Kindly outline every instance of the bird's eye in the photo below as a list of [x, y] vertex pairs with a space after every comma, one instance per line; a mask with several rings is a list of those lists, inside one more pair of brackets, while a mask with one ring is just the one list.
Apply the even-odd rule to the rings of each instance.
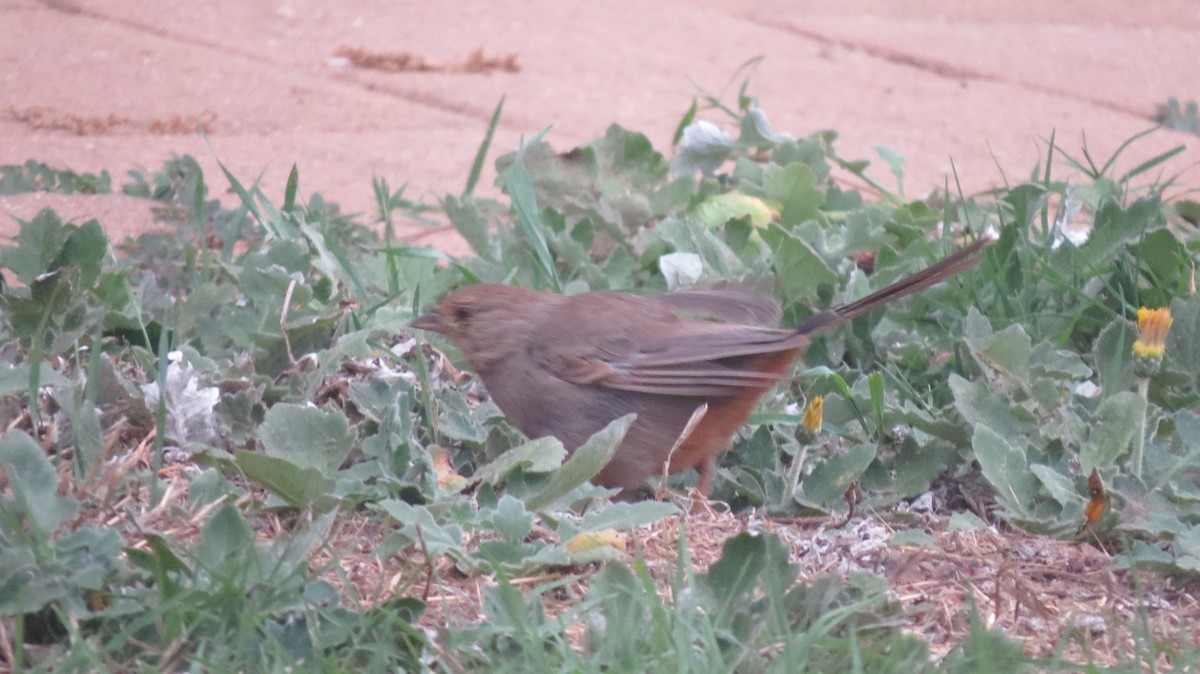
[[467, 321], [471, 316], [471, 311], [465, 307], [459, 307], [454, 310], [454, 316], [457, 321]]

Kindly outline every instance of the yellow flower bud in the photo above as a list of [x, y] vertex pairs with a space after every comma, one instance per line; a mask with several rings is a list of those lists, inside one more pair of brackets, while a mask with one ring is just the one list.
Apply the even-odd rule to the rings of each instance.
[[810, 434], [814, 435], [820, 432], [822, 426], [823, 416], [823, 396], [816, 396], [811, 399], [803, 416], [802, 421], [803, 426]]
[[1149, 309], [1142, 307], [1137, 311], [1139, 336], [1133, 346], [1133, 353], [1137, 356], [1145, 358], [1161, 358], [1165, 351], [1165, 342], [1168, 331], [1173, 321], [1169, 308]]

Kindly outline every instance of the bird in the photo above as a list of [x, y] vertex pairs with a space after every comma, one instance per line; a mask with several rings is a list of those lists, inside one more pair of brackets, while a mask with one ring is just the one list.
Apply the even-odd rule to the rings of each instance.
[[410, 323], [411, 327], [444, 335], [460, 349], [500, 410], [526, 437], [554, 436], [571, 452], [614, 420], [634, 412], [637, 416], [612, 458], [592, 480], [596, 485], [618, 489], [622, 497], [643, 492], [651, 478], [692, 468], [698, 472], [696, 490], [707, 497], [716, 469], [718, 455], [729, 447], [734, 433], [745, 423], [760, 397], [787, 373], [793, 361], [815, 337], [872, 310], [929, 287], [980, 262], [982, 250], [994, 241], [986, 236], [963, 247], [942, 260], [857, 301], [818, 312], [791, 329], [762, 326], [763, 321], [777, 322], [780, 314], [776, 301], [739, 289], [682, 290], [649, 296], [599, 290], [570, 296], [500, 284], [473, 284], [448, 292], [428, 311]]

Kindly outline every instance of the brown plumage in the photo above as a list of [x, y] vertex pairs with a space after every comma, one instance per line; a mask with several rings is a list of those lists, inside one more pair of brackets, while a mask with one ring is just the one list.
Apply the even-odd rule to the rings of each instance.
[[[413, 322], [413, 327], [445, 334], [462, 350], [501, 410], [527, 437], [554, 436], [571, 452], [612, 420], [633, 412], [638, 415], [613, 459], [593, 480], [600, 485], [631, 491], [643, 486], [649, 477], [660, 475], [669, 458], [669, 472], [697, 468], [700, 492], [707, 493], [719, 453], [728, 447], [732, 434], [746, 421], [759, 397], [787, 371], [791, 363], [814, 336], [884, 304], [921, 290], [978, 263], [980, 251], [992, 242], [986, 238], [963, 248], [947, 258], [861, 300], [816, 314], [793, 330], [747, 324], [777, 321], [779, 311], [773, 300], [734, 290], [687, 291], [651, 296], [598, 292], [569, 296], [491, 284], [469, 286], [447, 294], [433, 310]], [[672, 455], [672, 449], [695, 410], [704, 403], [709, 409]], [[685, 317], [699, 313], [725, 322]]]

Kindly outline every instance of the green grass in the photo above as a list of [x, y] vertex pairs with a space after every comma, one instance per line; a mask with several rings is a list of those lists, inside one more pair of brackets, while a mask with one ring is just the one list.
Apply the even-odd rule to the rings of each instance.
[[[165, 231], [110, 244], [101, 222], [65, 223], [50, 210], [36, 215], [0, 257], [10, 282], [0, 295], [0, 422], [0, 661], [20, 671], [375, 671], [385, 669], [533, 671], [1071, 671], [1065, 647], [1091, 643], [1064, 629], [1058, 657], [1038, 661], [962, 607], [965, 638], [935, 667], [881, 578], [860, 574], [804, 580], [776, 535], [736, 535], [707, 571], [692, 571], [686, 546], [667, 580], [610, 546], [582, 550], [566, 545], [578, 535], [638, 529], [679, 512], [672, 503], [609, 504], [588, 481], [619, 441], [627, 421], [615, 423], [568, 459], [557, 441], [521, 438], [473, 384], [450, 377], [444, 359], [405, 328], [413, 316], [449, 289], [480, 280], [572, 292], [600, 289], [660, 293], [679, 283], [730, 281], [777, 295], [789, 326], [830, 305], [866, 295], [990, 229], [1000, 236], [979, 268], [819, 340], [795, 367], [799, 378], [769, 395], [722, 461], [713, 496], [772, 518], [843, 512], [846, 488], [858, 484], [862, 511], [877, 517], [939, 484], [975, 475], [991, 519], [1005, 527], [1118, 551], [1113, 571], [1128, 581], [1146, 570], [1187, 583], [1200, 571], [1200, 359], [1200, 300], [1191, 288], [1199, 241], [1189, 223], [1195, 202], [1163, 199], [1172, 179], [1151, 179], [1179, 150], [1143, 158], [1120, 176], [1114, 162], [1051, 145], [1029, 179], [979, 196], [944, 190], [914, 201], [903, 192], [903, 156], [880, 148], [891, 191], [868, 162], [838, 156], [833, 131], [796, 137], [775, 132], [744, 89], [736, 106], [694, 104], [680, 124], [681, 145], [671, 162], [642, 135], [616, 126], [588, 145], [560, 155], [539, 133], [496, 161], [503, 201], [475, 193], [502, 106], [498, 106], [463, 192], [434, 206], [413, 203], [377, 179], [378, 218], [369, 224], [351, 220], [319, 195], [302, 204], [295, 169], [279, 202], [226, 172], [240, 203], [232, 209], [209, 197], [206, 178], [190, 157], [170, 160], [156, 173], [131, 172], [123, 192], [154, 201]], [[1194, 634], [1157, 634], [1144, 621], [1133, 628], [1135, 646], [1105, 652], [1120, 672], [1169, 663], [1184, 672], [1200, 653]], [[486, 619], [426, 630], [428, 588], [461, 577], [494, 579], [483, 594]], [[440, 208], [475, 252], [462, 259], [395, 243], [395, 213], [418, 219]], [[112, 177], [75, 174], [32, 162], [0, 168], [0, 191], [112, 191]], [[350, 522], [377, 533], [376, 560], [405, 580], [396, 596], [366, 594], [335, 562], [355, 552]], [[1152, 369], [1131, 356], [1136, 310], [1170, 306], [1174, 316], [1163, 359]], [[1080, 535], [1092, 468], [1101, 474], [1112, 506]], [[803, 399], [824, 395], [825, 427], [815, 438], [800, 431]], [[1063, 241], [1058, 211], [1092, 227], [1085, 242]], [[873, 252], [874, 273], [860, 272], [848, 254]], [[736, 135], [694, 124], [713, 115]], [[1069, 184], [1055, 173], [1065, 166], [1081, 177]], [[1136, 137], [1117, 154], [1138, 152]]]

